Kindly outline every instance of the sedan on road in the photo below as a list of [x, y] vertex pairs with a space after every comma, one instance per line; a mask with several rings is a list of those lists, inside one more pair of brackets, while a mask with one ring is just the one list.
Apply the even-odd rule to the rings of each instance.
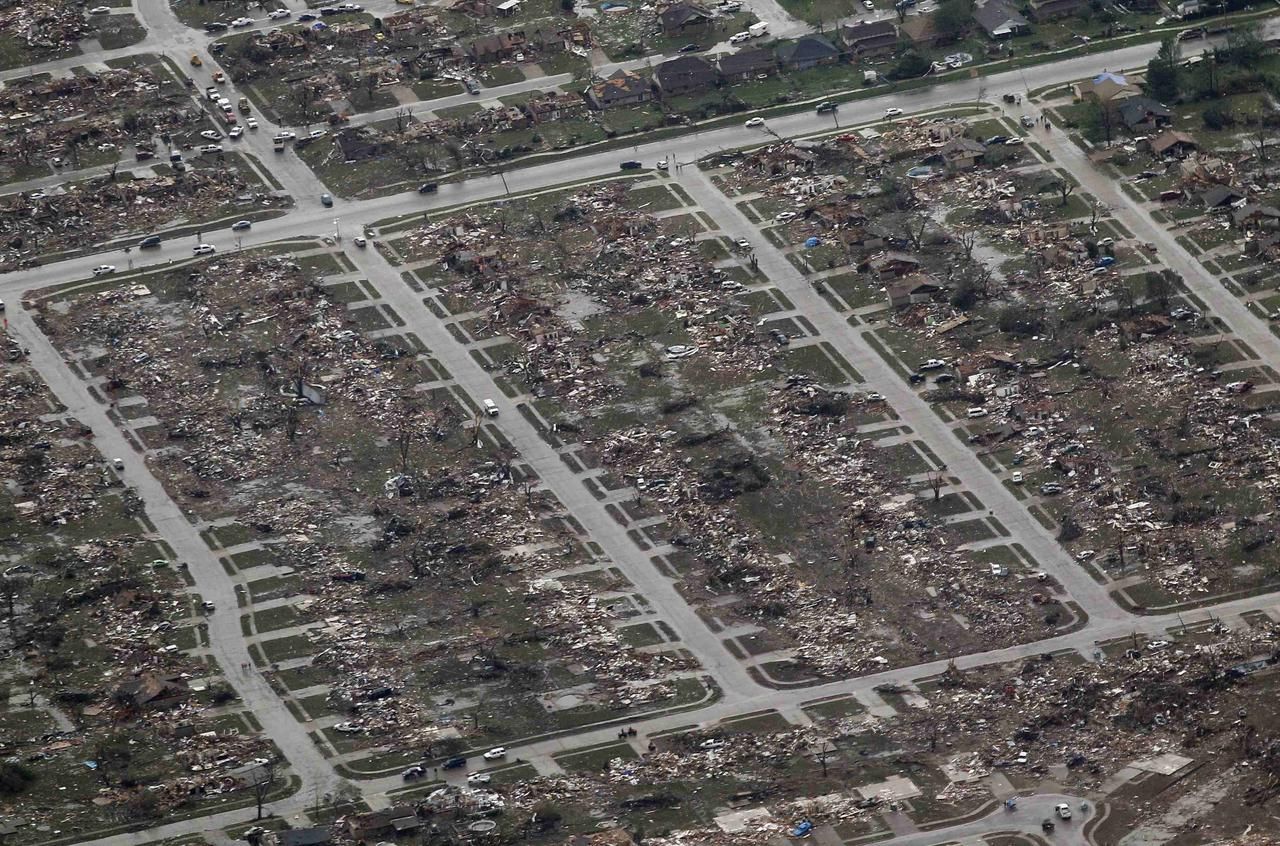
[[216, 248], [212, 245], [208, 244], [197, 244], [193, 249], [193, 254], [197, 255], [210, 254], [216, 252]]
[[290, 10], [282, 8], [278, 8], [268, 13], [268, 18], [274, 20], [284, 19], [289, 18], [292, 14]]
[[498, 760], [504, 758], [507, 752], [506, 747], [500, 747], [494, 747], [483, 754], [483, 758], [486, 760]]
[[762, 117], [755, 117], [745, 121], [745, 126], [749, 128], [759, 127], [765, 125], [765, 119]]
[[904, 114], [903, 113], [903, 109], [895, 107], [890, 107], [885, 110], [885, 117], [892, 117]]
[[244, 133], [243, 127], [235, 126], [228, 133], [228, 137], [233, 140], [238, 140]]
[[240, 231], [249, 230], [252, 225], [251, 221], [246, 219], [235, 222], [231, 227], [232, 231]]
[[92, 273], [94, 276], [98, 276], [110, 274], [116, 272], [116, 267], [112, 265], [107, 265], [103, 264], [93, 268]]
[[251, 26], [254, 22], [251, 18], [245, 17], [241, 17], [232, 21], [232, 26], [236, 28], [241, 28]]

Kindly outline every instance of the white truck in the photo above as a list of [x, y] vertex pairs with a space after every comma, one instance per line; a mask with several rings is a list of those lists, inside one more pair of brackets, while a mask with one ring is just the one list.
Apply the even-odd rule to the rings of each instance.
[[761, 21], [753, 24], [748, 27], [747, 31], [752, 38], [760, 37], [768, 34], [769, 26], [768, 22]]

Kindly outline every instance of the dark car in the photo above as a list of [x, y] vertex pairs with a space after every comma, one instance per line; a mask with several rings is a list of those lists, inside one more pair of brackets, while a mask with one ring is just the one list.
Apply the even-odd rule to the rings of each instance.
[[226, 44], [222, 42], [214, 42], [209, 47], [209, 52], [215, 55], [220, 55], [225, 52]]
[[699, 51], [703, 49], [700, 45], [691, 43], [679, 48], [679, 53], [690, 53]]
[[216, 21], [212, 21], [204, 24], [204, 29], [208, 32], [217, 32], [226, 31], [228, 27], [227, 23]]
[[333, 207], [333, 199], [331, 195], [327, 193], [323, 193], [320, 197], [320, 201], [324, 207]]
[[297, 21], [302, 22], [307, 22], [317, 20], [317, 15], [310, 13], [304, 13], [297, 16]]
[[466, 766], [467, 760], [464, 756], [455, 756], [450, 758], [442, 765], [442, 769], [449, 770], [461, 768]]
[[431, 182], [429, 183], [424, 183], [418, 187], [418, 192], [422, 194], [435, 193], [438, 188], [438, 183]]
[[1008, 141], [1008, 136], [1000, 135], [996, 135], [987, 139], [984, 143], [986, 146], [1001, 145]]
[[621, 162], [620, 165], [620, 170], [627, 170], [640, 169], [642, 165], [641, 161], [632, 160]]
[[149, 150], [136, 150], [135, 157], [136, 161], [143, 161], [151, 159], [155, 156], [154, 152]]
[[816, 113], [821, 114], [832, 113], [838, 111], [838, 104], [831, 102], [823, 102], [816, 107]]
[[139, 242], [139, 249], [159, 248], [162, 242], [161, 236], [156, 235], [145, 237]]

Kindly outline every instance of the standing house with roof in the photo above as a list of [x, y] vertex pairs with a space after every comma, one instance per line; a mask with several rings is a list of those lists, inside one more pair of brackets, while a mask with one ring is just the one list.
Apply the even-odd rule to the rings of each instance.
[[604, 110], [612, 107], [634, 105], [653, 100], [653, 89], [648, 81], [634, 72], [619, 69], [606, 79], [592, 85], [583, 94], [591, 109]]
[[841, 56], [841, 51], [825, 37], [820, 35], [810, 35], [777, 46], [778, 63], [792, 70], [805, 70], [822, 65], [827, 65], [837, 63]]

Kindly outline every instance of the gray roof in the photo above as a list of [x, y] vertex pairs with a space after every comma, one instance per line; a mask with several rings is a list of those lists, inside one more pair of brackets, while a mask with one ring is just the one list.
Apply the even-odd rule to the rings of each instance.
[[974, 19], [990, 36], [1003, 29], [1025, 28], [1029, 25], [1028, 21], [1017, 11], [1002, 0], [990, 0], [985, 4], [975, 8], [972, 13]]
[[819, 35], [809, 35], [792, 42], [784, 43], [777, 48], [777, 52], [780, 59], [785, 62], [815, 61], [838, 56], [840, 52], [828, 39]]

